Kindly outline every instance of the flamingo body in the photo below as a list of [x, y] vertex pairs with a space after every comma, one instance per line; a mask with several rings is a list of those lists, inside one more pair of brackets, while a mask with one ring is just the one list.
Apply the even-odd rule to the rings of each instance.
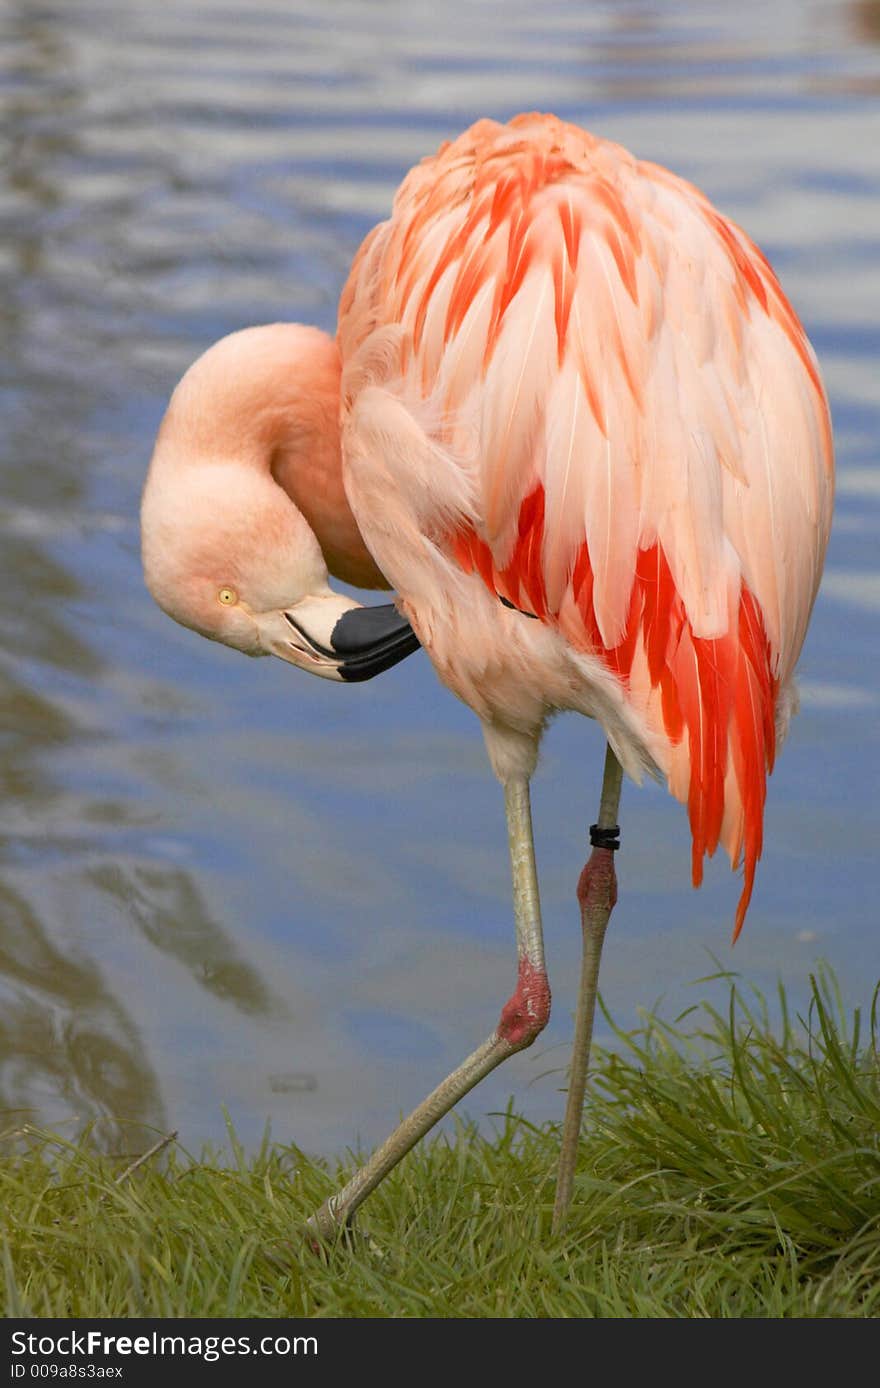
[[367, 547], [388, 579], [443, 680], [482, 717], [492, 762], [503, 781], [516, 767], [530, 774], [547, 714], [569, 708], [597, 717], [627, 772], [658, 771], [689, 809], [694, 884], [720, 841], [745, 874], [734, 934], [742, 927], [761, 850], [766, 778], [796, 699], [792, 678], [820, 578], [831, 517], [833, 460], [828, 408], [814, 353], [772, 270], [754, 244], [690, 183], [552, 116], [526, 115], [505, 126], [483, 120], [411, 171], [398, 192], [390, 219], [371, 231], [356, 257], [340, 303], [342, 457], [346, 494]]
[[[528, 790], [543, 727], [557, 710], [576, 710], [600, 720], [609, 743], [593, 847], [577, 886], [584, 946], [554, 1213], [557, 1231], [572, 1199], [602, 945], [617, 893], [614, 859], [622, 771], [660, 775], [689, 810], [694, 883], [719, 843], [744, 871], [733, 936], [742, 928], [761, 851], [766, 778], [796, 701], [793, 677], [821, 574], [831, 518], [833, 461], [828, 407], [814, 354], [766, 259], [688, 182], [552, 116], [526, 115], [505, 126], [482, 120], [406, 176], [389, 217], [361, 246], [341, 298], [337, 341], [302, 325], [279, 324], [236, 332], [203, 354], [177, 387], [159, 433], [141, 505], [146, 582], [162, 608], [183, 624], [250, 655], [272, 654], [328, 680], [359, 682], [399, 662], [421, 640], [444, 682], [477, 712], [504, 795], [512, 874], [518, 982], [489, 1037], [426, 1097], [309, 1223], [321, 1237], [333, 1235], [416, 1141], [497, 1065], [536, 1040], [551, 1010]], [[329, 588], [328, 570], [345, 581], [397, 588], [400, 606], [365, 607]]]

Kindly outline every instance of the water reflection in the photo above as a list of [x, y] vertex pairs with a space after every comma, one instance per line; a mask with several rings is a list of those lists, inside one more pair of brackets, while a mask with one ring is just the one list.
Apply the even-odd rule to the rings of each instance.
[[[148, 0], [9, 0], [0, 13], [0, 210], [2, 462], [0, 480], [0, 1103], [57, 1123], [97, 1120], [109, 1144], [120, 1121], [180, 1128], [188, 1146], [221, 1133], [220, 1103], [229, 1102], [246, 1138], [271, 1114], [278, 1134], [321, 1148], [374, 1137], [484, 1033], [512, 980], [503, 814], [472, 717], [439, 689], [424, 659], [372, 686], [339, 692], [210, 646], [175, 628], [151, 606], [140, 579], [136, 511], [144, 468], [169, 389], [192, 358], [217, 336], [249, 322], [298, 317], [330, 328], [348, 262], [409, 165], [478, 115], [550, 107], [689, 174], [764, 243], [814, 336], [830, 386], [843, 476], [828, 573], [804, 658], [805, 708], [771, 785], [766, 852], [748, 932], [732, 962], [771, 989], [778, 971], [797, 993], [818, 952], [827, 953], [854, 995], [877, 974], [872, 844], [880, 828], [868, 768], [878, 740], [877, 454], [876, 325], [880, 152], [878, 6], [870, 1], [762, 6], [748, 17], [703, 0], [666, 5], [614, 2], [358, 5], [352, 0], [187, 0], [161, 7]], [[710, 967], [704, 949], [725, 950], [736, 887], [719, 866], [699, 897], [689, 892], [685, 820], [659, 791], [627, 792], [622, 905], [607, 952], [606, 996], [624, 1021], [660, 994], [690, 1002], [685, 981]], [[578, 938], [571, 903], [602, 761], [596, 730], [570, 718], [553, 727], [534, 794], [556, 1015], [544, 1045], [479, 1092], [475, 1112], [503, 1104], [512, 1087], [532, 1118], [556, 1112], [564, 1051]], [[835, 812], [849, 825], [844, 852], [827, 827]]]
[[849, 7], [857, 37], [880, 44], [880, 0], [857, 0]]
[[58, 922], [42, 919], [22, 895], [0, 881], [0, 967], [4, 982], [0, 1030], [0, 1112], [69, 1127], [71, 1114], [91, 1120], [96, 1140], [115, 1147], [123, 1135], [137, 1145], [145, 1127], [161, 1127], [165, 1121], [157, 1076], [143, 1052], [143, 1042], [123, 1007], [110, 993], [96, 961], [83, 957], [76, 947], [53, 942], [51, 935]]
[[246, 962], [209, 914], [195, 884], [185, 872], [155, 865], [114, 862], [89, 870], [87, 879], [112, 898], [123, 919], [137, 928], [149, 943], [184, 966], [197, 985], [249, 1015], [284, 1018], [288, 1011], [285, 1003], [273, 994], [258, 972]]

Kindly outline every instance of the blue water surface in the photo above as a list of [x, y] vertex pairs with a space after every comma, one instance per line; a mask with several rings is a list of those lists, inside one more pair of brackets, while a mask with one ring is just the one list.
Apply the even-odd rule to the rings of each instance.
[[[603, 961], [603, 997], [623, 1026], [660, 999], [668, 1016], [725, 987], [692, 982], [720, 967], [771, 993], [780, 978], [800, 1008], [818, 960], [831, 962], [849, 1005], [867, 1005], [880, 971], [877, 869], [880, 634], [878, 328], [880, 277], [880, 2], [643, 3], [357, 3], [353, 0], [179, 0], [46, 0], [5, 6], [0, 19], [2, 357], [0, 507], [0, 1124], [43, 1122], [72, 1134], [89, 1120], [114, 1151], [139, 1144], [144, 1126], [178, 1129], [188, 1148], [223, 1137], [222, 1105], [251, 1144], [269, 1117], [276, 1136], [324, 1152], [373, 1141], [491, 1029], [515, 976], [503, 806], [474, 717], [438, 684], [424, 655], [370, 684], [338, 689], [270, 661], [250, 661], [177, 628], [152, 605], [140, 578], [136, 509], [153, 438], [173, 383], [197, 354], [223, 333], [254, 322], [299, 318], [332, 330], [338, 294], [354, 252], [411, 164], [479, 116], [551, 109], [690, 177], [762, 244], [816, 344], [831, 396], [841, 480], [827, 571], [801, 664], [803, 707], [770, 785], [763, 861], [745, 934], [733, 953], [728, 943], [739, 885], [720, 860], [692, 892], [686, 815], [660, 787], [624, 788], [620, 894]], [[514, 1102], [533, 1121], [559, 1115], [580, 942], [574, 892], [598, 795], [604, 745], [596, 726], [571, 715], [552, 726], [533, 790], [554, 1016], [545, 1035], [468, 1099], [478, 1117]]]

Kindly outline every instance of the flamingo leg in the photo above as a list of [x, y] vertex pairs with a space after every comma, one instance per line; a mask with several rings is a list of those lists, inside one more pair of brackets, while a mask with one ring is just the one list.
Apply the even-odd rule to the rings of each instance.
[[[571, 1202], [590, 1054], [601, 953], [608, 922], [617, 898], [617, 884], [614, 863], [614, 851], [610, 846], [595, 846], [579, 880], [577, 892], [581, 913], [583, 947], [574, 1040], [553, 1217], [553, 1230], [559, 1232]], [[606, 831], [605, 838], [614, 838], [610, 831], [616, 830], [622, 779], [622, 769], [612, 749], [607, 746], [598, 823], [592, 828]]]
[[499, 1022], [491, 1036], [419, 1104], [341, 1190], [329, 1197], [308, 1221], [308, 1227], [322, 1239], [331, 1236], [349, 1221], [356, 1210], [387, 1174], [436, 1123], [481, 1080], [508, 1057], [532, 1044], [549, 1019], [550, 995], [545, 969], [540, 906], [532, 831], [528, 777], [516, 777], [505, 784], [505, 800], [511, 860], [518, 962], [518, 987], [503, 1008]]

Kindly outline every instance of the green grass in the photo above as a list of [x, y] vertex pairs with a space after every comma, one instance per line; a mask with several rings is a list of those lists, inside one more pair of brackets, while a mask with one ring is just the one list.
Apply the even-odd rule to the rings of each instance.
[[558, 1129], [537, 1129], [510, 1112], [488, 1140], [467, 1124], [416, 1149], [360, 1211], [357, 1235], [319, 1256], [295, 1237], [296, 1228], [346, 1172], [270, 1142], [248, 1157], [230, 1134], [233, 1160], [195, 1159], [172, 1147], [119, 1182], [119, 1162], [47, 1134], [11, 1132], [0, 1149], [0, 1208], [7, 1316], [315, 1316], [319, 1317], [870, 1316], [880, 1314], [880, 1087], [875, 1010], [865, 1035], [858, 1014], [845, 1019], [827, 978], [815, 981], [809, 1017], [792, 1020], [780, 995], [782, 1023], [772, 1027], [761, 999], [752, 1004], [733, 988], [727, 1016], [704, 1006], [673, 1027], [651, 1015], [635, 1033], [618, 1033], [619, 1050], [597, 1055], [573, 1212], [564, 1236], [549, 1230]]

